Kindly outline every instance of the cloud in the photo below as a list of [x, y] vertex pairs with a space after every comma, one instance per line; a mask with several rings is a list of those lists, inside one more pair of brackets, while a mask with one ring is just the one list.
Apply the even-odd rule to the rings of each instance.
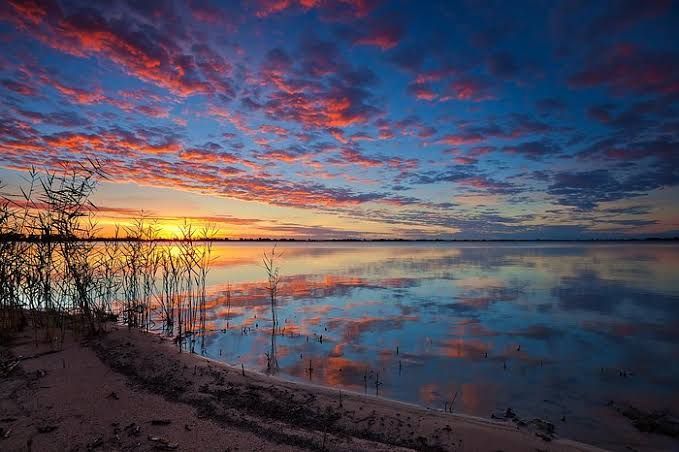
[[589, 61], [585, 68], [570, 77], [569, 83], [573, 88], [605, 87], [615, 94], [620, 95], [628, 93], [657, 94], [673, 94], [679, 92], [679, 55], [674, 53], [640, 49], [632, 46], [618, 46], [607, 53]]
[[52, 125], [65, 128], [72, 128], [90, 125], [90, 121], [84, 118], [76, 113], [68, 111], [63, 111], [49, 112], [45, 113], [19, 109], [17, 113], [35, 123]]
[[431, 101], [437, 98], [438, 94], [426, 83], [419, 83], [415, 82], [409, 84], [407, 89], [409, 93], [418, 99], [423, 100]]
[[594, 209], [599, 203], [619, 200], [646, 195], [649, 191], [666, 186], [673, 186], [679, 184], [679, 172], [676, 168], [669, 166], [664, 166], [658, 168], [644, 171], [638, 174], [633, 174], [623, 177], [617, 177], [610, 171], [606, 169], [598, 169], [586, 171], [568, 172], [561, 172], [554, 175], [553, 182], [547, 189], [547, 193], [556, 197], [560, 204], [577, 208], [586, 211]]
[[405, 34], [404, 27], [397, 21], [382, 17], [365, 24], [362, 29], [353, 33], [352, 42], [357, 45], [372, 46], [376, 47], [384, 51], [392, 49], [400, 43]]
[[256, 10], [255, 15], [260, 18], [265, 18], [285, 11], [291, 9], [305, 12], [314, 9], [319, 9], [322, 16], [327, 20], [341, 20], [365, 17], [374, 9], [378, 2], [374, 0], [256, 0]]
[[545, 157], [555, 155], [561, 152], [560, 151], [559, 147], [549, 142], [543, 140], [541, 141], [530, 141], [521, 143], [517, 145], [507, 146], [503, 147], [503, 151], [508, 153], [520, 155], [533, 160], [539, 160]]
[[543, 98], [536, 101], [536, 106], [539, 111], [544, 114], [550, 114], [559, 112], [563, 112], [566, 108], [566, 104], [562, 101], [558, 99], [554, 98]]
[[[268, 53], [263, 65], [263, 82], [269, 90], [261, 104], [261, 109], [270, 119], [278, 121], [291, 121], [299, 124], [306, 128], [323, 129], [341, 129], [352, 125], [365, 124], [379, 115], [380, 110], [371, 103], [372, 95], [368, 88], [374, 85], [376, 78], [375, 74], [366, 69], [354, 68], [341, 57], [335, 44], [308, 36], [304, 36], [300, 43], [299, 49], [300, 55], [294, 62], [283, 49], [273, 49]], [[342, 137], [337, 132], [335, 137]]]
[[[101, 157], [115, 182], [133, 182], [143, 185], [336, 215], [343, 221], [362, 220], [403, 236], [485, 234], [508, 237], [546, 234], [555, 237], [593, 236], [595, 230], [626, 233], [633, 228], [656, 231], [674, 230], [674, 211], [663, 207], [679, 181], [676, 147], [679, 128], [676, 44], [662, 37], [671, 35], [673, 25], [666, 2], [623, 2], [616, 8], [543, 5], [516, 18], [497, 8], [342, 0], [291, 0], [220, 3], [209, 0], [93, 3], [82, 0], [34, 2], [11, 1], [0, 5], [5, 44], [0, 54], [0, 158], [4, 167], [21, 170], [33, 165], [51, 168], [89, 156]], [[565, 33], [559, 37], [553, 22], [540, 20], [553, 9], [565, 17]], [[625, 204], [645, 206], [645, 213], [614, 214], [604, 210]], [[303, 225], [288, 225], [290, 234]]]
[[[12, 2], [13, 13], [11, 20], [19, 27], [47, 46], [76, 57], [85, 58], [92, 56], [100, 57], [117, 65], [128, 74], [166, 89], [177, 95], [184, 96], [200, 93], [210, 93], [229, 85], [225, 78], [229, 66], [220, 56], [205, 49], [194, 49], [195, 55], [187, 53], [176, 36], [152, 25], [153, 20], [145, 21], [134, 19], [140, 15], [125, 14], [117, 18], [107, 18], [95, 9], [69, 4], [68, 10], [55, 3], [34, 4], [29, 8]], [[162, 12], [166, 14], [174, 14], [170, 11]], [[66, 94], [77, 94], [77, 90]], [[209, 59], [204, 57], [209, 52]]]
[[454, 80], [449, 86], [446, 97], [442, 98], [444, 100], [450, 98], [465, 101], [473, 101], [477, 102], [494, 99], [494, 94], [492, 94], [492, 85], [488, 82], [478, 77], [466, 76]]
[[38, 95], [38, 89], [33, 85], [16, 80], [8, 79], [2, 79], [0, 83], [5, 88], [21, 95], [26, 96], [34, 97]]
[[344, 162], [361, 166], [366, 167], [374, 167], [381, 166], [382, 162], [377, 159], [368, 157], [355, 150], [346, 148], [341, 150], [341, 161]]
[[606, 123], [610, 122], [612, 118], [612, 114], [610, 110], [610, 106], [606, 105], [598, 105], [596, 106], [592, 106], [587, 109], [587, 113], [589, 117], [598, 121], [602, 123]]
[[469, 187], [481, 192], [506, 195], [507, 194], [514, 194], [520, 192], [520, 189], [510, 183], [495, 180], [485, 176], [473, 176], [457, 180], [457, 183], [463, 186]]
[[651, 19], [664, 14], [670, 9], [672, 1], [668, 0], [651, 0], [640, 2], [632, 0], [626, 0], [618, 3], [615, 8], [607, 8], [605, 13], [593, 20], [589, 27], [588, 35], [592, 38], [618, 33], [633, 26], [644, 20]]
[[230, 153], [221, 151], [221, 147], [219, 145], [211, 146], [209, 145], [204, 148], [190, 148], [184, 149], [179, 153], [179, 157], [184, 160], [194, 162], [216, 164], [216, 163], [233, 164], [241, 163], [242, 159]]
[[577, 155], [581, 158], [599, 160], [638, 161], [645, 159], [654, 159], [661, 164], [669, 166], [676, 166], [679, 162], [679, 158], [677, 151], [679, 148], [679, 142], [671, 140], [662, 139], [647, 141], [642, 141], [631, 143], [624, 143], [613, 138], [609, 138], [596, 142], [583, 150]]
[[297, 182], [265, 176], [246, 175], [244, 170], [231, 165], [240, 165], [247, 167], [248, 162], [218, 150], [217, 146], [207, 145], [203, 148], [185, 148], [178, 140], [159, 131], [140, 129], [133, 132], [120, 129], [105, 130], [97, 134], [62, 132], [42, 137], [34, 130], [21, 125], [12, 125], [5, 123], [6, 131], [0, 141], [0, 148], [5, 166], [25, 170], [34, 165], [46, 168], [59, 168], [63, 158], [71, 159], [79, 155], [91, 155], [101, 160], [112, 182], [133, 182], [141, 185], [165, 187], [222, 197], [263, 202], [268, 204], [306, 208], [312, 205], [316, 208], [359, 205], [370, 202], [400, 204], [415, 202], [410, 199], [377, 192], [360, 192], [342, 187], [328, 187], [318, 183]]
[[453, 146], [465, 145], [474, 144], [484, 141], [485, 137], [480, 134], [480, 133], [472, 131], [470, 133], [469, 131], [458, 134], [449, 134], [445, 135], [438, 140], [437, 139], [437, 143], [442, 144]]
[[490, 74], [497, 77], [506, 79], [513, 78], [518, 75], [519, 67], [515, 62], [513, 57], [507, 53], [495, 53], [487, 59], [487, 68]]

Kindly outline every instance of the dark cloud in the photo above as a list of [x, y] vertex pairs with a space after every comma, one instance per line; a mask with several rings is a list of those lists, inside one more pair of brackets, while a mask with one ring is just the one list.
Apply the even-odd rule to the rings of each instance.
[[589, 27], [588, 34], [591, 38], [595, 38], [620, 32], [637, 24], [642, 21], [650, 19], [667, 13], [671, 6], [671, 0], [649, 0], [641, 2], [633, 0], [625, 0], [616, 3], [614, 7], [607, 8], [604, 13], [592, 21]]
[[544, 114], [549, 114], [557, 112], [563, 112], [567, 108], [566, 104], [562, 101], [558, 99], [552, 98], [545, 98], [537, 101], [536, 103], [536, 107], [538, 111]]
[[576, 88], [599, 87], [607, 88], [617, 95], [621, 95], [625, 93], [658, 94], [674, 94], [679, 92], [679, 55], [672, 52], [651, 51], [630, 46], [620, 46], [609, 50], [605, 53], [592, 58], [581, 71], [575, 73], [569, 80], [570, 85]]
[[487, 64], [488, 70], [494, 76], [502, 78], [513, 78], [518, 75], [519, 67], [510, 54], [506, 53], [497, 53], [488, 58]]
[[530, 159], [539, 160], [549, 156], [557, 155], [560, 151], [559, 147], [544, 140], [542, 141], [535, 141], [525, 142], [515, 145], [503, 147], [503, 151], [512, 154], [520, 155]]
[[679, 184], [679, 169], [672, 167], [662, 167], [657, 169], [650, 170], [637, 174], [621, 177], [615, 176], [611, 171], [603, 169], [575, 172], [561, 172], [554, 175], [553, 182], [548, 188], [547, 192], [551, 195], [556, 197], [560, 204], [575, 207], [582, 210], [592, 210], [601, 202], [614, 201], [646, 195], [649, 191], [666, 186], [673, 186]]

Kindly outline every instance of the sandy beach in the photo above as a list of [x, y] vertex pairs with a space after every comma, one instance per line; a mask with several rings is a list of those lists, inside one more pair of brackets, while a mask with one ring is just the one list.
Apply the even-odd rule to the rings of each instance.
[[556, 437], [544, 423], [530, 421], [488, 420], [446, 413], [374, 397], [334, 390], [291, 382], [250, 371], [230, 367], [189, 353], [179, 353], [172, 343], [159, 337], [132, 330], [114, 328], [108, 334], [86, 341], [68, 336], [62, 350], [53, 351], [46, 345], [35, 345], [30, 334], [18, 335], [10, 346], [3, 349], [3, 378], [0, 387], [0, 426], [2, 430], [1, 449], [10, 451], [93, 450], [350, 450], [592, 451], [601, 449]]

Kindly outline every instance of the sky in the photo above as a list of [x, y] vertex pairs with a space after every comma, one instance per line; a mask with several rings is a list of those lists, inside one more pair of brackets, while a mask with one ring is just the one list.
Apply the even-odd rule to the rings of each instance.
[[157, 220], [163, 235], [175, 235], [182, 221], [215, 225], [224, 237], [517, 239], [573, 239], [679, 235], [679, 1], [376, 1], [370, 0], [132, 1], [8, 1], [0, 2], [0, 181], [9, 188], [22, 183], [28, 169], [55, 170], [65, 163], [96, 157], [108, 175], [94, 196], [102, 236], [112, 233], [114, 223], [125, 225], [141, 211]]

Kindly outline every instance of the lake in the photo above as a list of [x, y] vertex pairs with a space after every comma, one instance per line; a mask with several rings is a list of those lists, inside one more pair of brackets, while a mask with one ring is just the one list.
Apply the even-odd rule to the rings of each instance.
[[272, 338], [271, 310], [266, 291], [266, 274], [260, 259], [271, 243], [230, 243], [213, 245], [215, 260], [208, 278], [208, 330], [203, 352], [209, 357], [252, 370], [265, 371], [275, 356], [281, 377], [387, 397], [441, 410], [452, 405], [452, 411], [486, 418], [510, 408], [521, 418], [543, 418], [556, 424], [558, 434], [621, 450], [624, 445], [649, 445], [662, 449], [677, 446], [664, 436], [641, 434], [608, 403], [631, 404], [643, 409], [673, 408], [679, 405], [679, 246], [669, 243], [498, 242], [438, 243], [319, 243], [279, 243], [281, 280], [278, 301], [279, 328]]

